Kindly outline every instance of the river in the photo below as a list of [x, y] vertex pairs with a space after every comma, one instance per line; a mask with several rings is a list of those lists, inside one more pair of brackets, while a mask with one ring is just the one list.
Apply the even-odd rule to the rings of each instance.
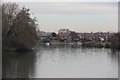
[[42, 45], [38, 46], [31, 51], [27, 52], [4, 52], [3, 55], [3, 77], [6, 78], [118, 78], [118, 51], [105, 48], [84, 48], [76, 46], [62, 45], [55, 45], [51, 46]]

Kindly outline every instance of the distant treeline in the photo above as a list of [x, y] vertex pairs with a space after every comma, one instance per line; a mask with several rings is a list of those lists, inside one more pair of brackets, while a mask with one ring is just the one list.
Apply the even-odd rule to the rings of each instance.
[[24, 7], [23, 8], [19, 8], [18, 4], [14, 3], [3, 3], [2, 6], [2, 44], [3, 50], [10, 49], [30, 49], [36, 44], [37, 40], [37, 34], [36, 27], [37, 29], [36, 25], [37, 26], [36, 22], [36, 18], [31, 18], [30, 14], [30, 10]]

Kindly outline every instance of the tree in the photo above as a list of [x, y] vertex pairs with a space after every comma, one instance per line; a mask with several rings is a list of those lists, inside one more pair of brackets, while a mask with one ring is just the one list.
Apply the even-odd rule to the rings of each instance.
[[36, 43], [37, 39], [37, 33], [36, 29], [37, 27], [36, 20], [35, 18], [31, 18], [30, 15], [30, 10], [24, 7], [21, 9], [19, 9], [17, 4], [13, 3], [14, 4], [6, 3], [8, 4], [3, 4], [2, 7], [2, 33], [3, 44], [3, 48], [9, 48], [11, 47], [19, 49], [29, 49], [33, 47]]
[[111, 39], [111, 47], [113, 48], [120, 49], [120, 32], [116, 33]]

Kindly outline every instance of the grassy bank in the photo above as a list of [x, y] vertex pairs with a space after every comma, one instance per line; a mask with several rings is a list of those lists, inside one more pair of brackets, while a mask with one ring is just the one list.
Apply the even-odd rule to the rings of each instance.
[[38, 45], [44, 44], [47, 45], [55, 45], [53, 44], [58, 45], [63, 44], [74, 45], [78, 45], [82, 47], [95, 47], [100, 48], [104, 47], [107, 48], [111, 48], [111, 46], [112, 46], [110, 42], [86, 42], [82, 43], [78, 42], [57, 42], [59, 41], [55, 42], [56, 41], [52, 42], [38, 42]]

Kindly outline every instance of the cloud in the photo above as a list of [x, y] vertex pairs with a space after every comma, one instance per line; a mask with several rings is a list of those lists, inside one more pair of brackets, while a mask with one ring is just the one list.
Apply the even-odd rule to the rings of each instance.
[[118, 17], [118, 3], [116, 2], [28, 2], [17, 2], [21, 7], [24, 6], [30, 9], [31, 12], [35, 14], [33, 16], [37, 17], [40, 30], [47, 31], [58, 31], [58, 29], [62, 28], [66, 28], [77, 31], [84, 31], [88, 32], [93, 31], [117, 31], [118, 27], [117, 19]]
[[117, 6], [118, 8], [117, 2], [41, 2], [37, 3], [19, 3], [22, 7], [23, 5], [31, 9], [32, 12], [39, 14], [116, 14], [118, 10]]

